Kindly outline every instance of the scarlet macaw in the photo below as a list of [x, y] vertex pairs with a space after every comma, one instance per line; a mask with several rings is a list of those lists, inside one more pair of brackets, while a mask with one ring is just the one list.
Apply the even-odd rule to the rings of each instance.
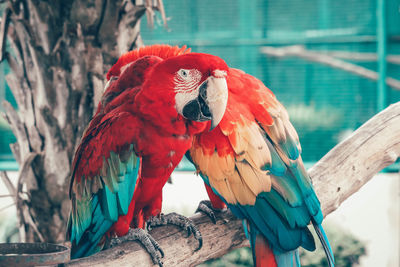
[[[162, 253], [155, 241], [140, 229], [149, 218], [161, 214], [162, 188], [172, 172], [192, 143], [193, 135], [205, 130], [208, 121], [215, 127], [222, 118], [227, 102], [227, 88], [225, 76], [228, 68], [223, 60], [215, 56], [190, 52], [184, 48], [156, 45], [129, 52], [121, 57], [107, 74], [108, 82], [96, 114], [86, 130], [73, 160], [70, 193], [72, 208], [67, 232], [72, 244], [72, 258], [87, 256], [101, 250], [111, 237], [128, 235], [151, 244]], [[159, 257], [153, 255], [153, 259], [161, 265]], [[130, 227], [140, 227], [135, 231], [130, 232]]]
[[227, 78], [229, 95], [226, 111], [219, 125], [211, 131], [207, 131], [195, 136], [188, 158], [195, 164], [206, 185], [212, 208], [223, 208], [225, 203], [237, 217], [242, 218], [250, 240], [255, 266], [301, 266], [297, 248], [301, 246], [310, 251], [315, 250], [315, 242], [307, 226], [311, 221], [326, 253], [330, 266], [334, 266], [334, 259], [329, 243], [321, 225], [323, 217], [318, 199], [313, 189], [312, 183], [304, 167], [301, 157], [301, 149], [297, 133], [290, 122], [286, 110], [269, 89], [258, 79], [237, 69], [229, 68]]

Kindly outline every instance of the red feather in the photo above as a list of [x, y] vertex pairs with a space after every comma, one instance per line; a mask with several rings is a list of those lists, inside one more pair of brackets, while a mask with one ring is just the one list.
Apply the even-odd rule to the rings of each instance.
[[160, 57], [161, 59], [165, 59], [176, 56], [185, 54], [190, 52], [190, 48], [186, 50], [186, 46], [181, 47], [175, 46], [174, 47], [167, 45], [154, 45], [150, 46], [147, 46], [128, 52], [121, 56], [118, 60], [108, 72], [107, 75], [107, 81], [113, 76], [119, 76], [122, 67], [138, 59], [149, 55], [154, 56]]
[[263, 236], [259, 235], [256, 237], [255, 248], [256, 261], [254, 265], [257, 267], [277, 267], [277, 265], [273, 252], [269, 246], [266, 239]]
[[218, 210], [222, 210], [222, 209], [226, 208], [226, 204], [220, 199], [220, 197], [215, 194], [211, 188], [211, 187], [206, 184], [205, 185], [206, 190], [211, 202], [213, 208]]

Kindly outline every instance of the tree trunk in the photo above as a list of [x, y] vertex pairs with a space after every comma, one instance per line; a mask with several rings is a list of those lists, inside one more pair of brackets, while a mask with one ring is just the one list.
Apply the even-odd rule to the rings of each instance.
[[[139, 30], [139, 19], [147, 10], [152, 12], [150, 5], [154, 1], [104, 0], [47, 1], [33, 0], [9, 0], [6, 5], [0, 30], [0, 44], [1, 60], [6, 59], [13, 71], [5, 78], [18, 104], [18, 111], [7, 102], [3, 103], [6, 113], [6, 117], [17, 139], [16, 144], [11, 144], [11, 148], [21, 170], [15, 195], [21, 241], [36, 241], [59, 242], [64, 240], [65, 229], [70, 207], [68, 192], [71, 160], [77, 144], [85, 127], [91, 119], [105, 84], [105, 73], [122, 53], [141, 45]], [[5, 51], [5, 38], [10, 42], [12, 52]]]

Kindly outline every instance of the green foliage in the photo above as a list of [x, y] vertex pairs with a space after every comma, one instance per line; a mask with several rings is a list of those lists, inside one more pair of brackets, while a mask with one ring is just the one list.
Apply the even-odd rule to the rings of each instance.
[[307, 161], [317, 161], [338, 143], [340, 135], [340, 132], [338, 136], [338, 127], [343, 119], [343, 113], [338, 109], [331, 107], [316, 108], [315, 106], [311, 105], [307, 106], [307, 105], [300, 104], [298, 105], [289, 105], [287, 108], [291, 121], [298, 132], [299, 137], [302, 145], [303, 155], [307, 156]]
[[[356, 266], [362, 256], [366, 255], [366, 251], [365, 244], [350, 233], [336, 226], [328, 225], [325, 229], [334, 253], [335, 259], [335, 267], [349, 267]], [[215, 260], [210, 260], [198, 266], [204, 267], [209, 266], [216, 267], [235, 266], [239, 267], [249, 266], [253, 266], [251, 249], [246, 247], [240, 249], [234, 250], [220, 258]], [[309, 252], [302, 249], [300, 251], [301, 263], [302, 267], [319, 267], [328, 266], [325, 255], [322, 247], [316, 236], [314, 236], [318, 248], [313, 252]]]
[[293, 124], [298, 125], [298, 127], [303, 128], [309, 131], [323, 130], [334, 129], [338, 122], [342, 119], [341, 110], [329, 107], [325, 107], [317, 109], [315, 106], [311, 105], [308, 106], [303, 104], [298, 105], [291, 105], [287, 107], [287, 110], [290, 115], [290, 119]]

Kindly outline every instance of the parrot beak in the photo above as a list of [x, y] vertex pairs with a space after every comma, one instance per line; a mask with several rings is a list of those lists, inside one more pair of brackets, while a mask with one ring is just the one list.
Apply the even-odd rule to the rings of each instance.
[[197, 98], [189, 102], [184, 106], [183, 111], [183, 116], [189, 119], [202, 122], [211, 120], [211, 126], [210, 131], [218, 125], [222, 119], [227, 105], [228, 95], [228, 89], [226, 79], [223, 77], [219, 77], [209, 76], [199, 87], [199, 94]]

